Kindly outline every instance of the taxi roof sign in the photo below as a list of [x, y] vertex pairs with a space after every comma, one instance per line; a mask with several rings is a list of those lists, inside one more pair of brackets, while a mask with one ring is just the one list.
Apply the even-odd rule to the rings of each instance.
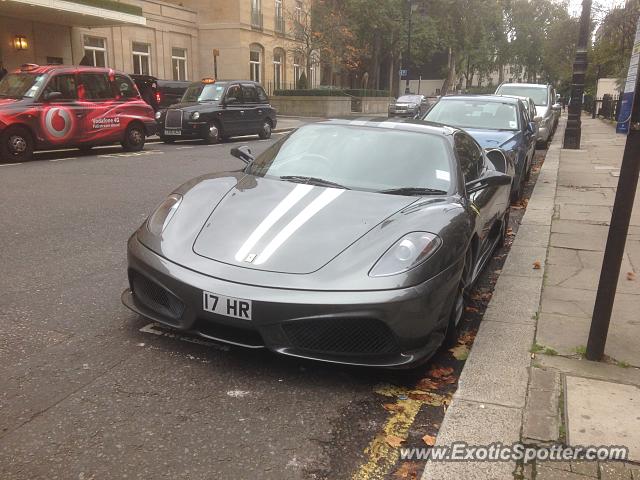
[[31, 71], [36, 69], [40, 67], [39, 66], [38, 64], [29, 63], [25, 63], [20, 66], [20, 70], [23, 71]]
[[215, 78], [207, 77], [208, 78], [204, 78], [200, 81], [204, 84], [212, 84], [216, 82], [216, 80]]

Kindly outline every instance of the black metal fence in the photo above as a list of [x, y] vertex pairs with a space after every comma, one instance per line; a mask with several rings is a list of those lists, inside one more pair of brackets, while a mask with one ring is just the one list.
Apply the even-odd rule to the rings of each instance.
[[622, 99], [620, 95], [605, 94], [600, 98], [594, 98], [589, 96], [585, 97], [584, 107], [586, 111], [592, 114], [593, 118], [598, 117], [611, 120], [617, 120], [618, 113], [620, 109]]

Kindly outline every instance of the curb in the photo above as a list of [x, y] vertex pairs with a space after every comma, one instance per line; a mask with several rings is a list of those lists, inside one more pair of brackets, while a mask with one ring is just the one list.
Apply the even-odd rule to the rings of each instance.
[[[450, 446], [456, 442], [465, 442], [470, 445], [489, 445], [497, 442], [507, 445], [520, 441], [531, 369], [531, 348], [534, 342], [552, 220], [554, 213], [560, 151], [566, 118], [562, 116], [542, 167], [517, 235], [496, 284], [493, 296], [484, 315], [470, 353], [459, 379], [458, 388], [446, 413], [436, 439], [436, 446]], [[462, 478], [485, 479], [512, 478], [517, 466], [514, 462], [483, 462], [475, 461], [453, 462], [435, 462], [428, 460], [421, 480], [458, 480]], [[541, 269], [533, 269], [534, 262], [541, 262]]]

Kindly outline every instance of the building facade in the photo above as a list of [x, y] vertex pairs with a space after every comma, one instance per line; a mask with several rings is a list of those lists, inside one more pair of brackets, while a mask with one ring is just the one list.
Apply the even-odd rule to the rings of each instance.
[[[293, 33], [296, 20], [304, 14], [306, 4], [301, 0], [176, 0], [168, 2], [159, 0], [130, 0], [126, 3], [109, 0], [1, 0], [0, 5], [0, 60], [8, 70], [26, 63], [48, 64], [55, 63], [104, 66], [131, 73], [152, 75], [162, 79], [191, 80], [214, 76], [216, 70], [219, 79], [252, 79], [260, 82], [270, 91], [280, 88], [293, 88], [306, 66], [305, 56], [296, 54], [299, 43]], [[310, 67], [311, 75], [310, 84], [319, 85], [319, 61]]]

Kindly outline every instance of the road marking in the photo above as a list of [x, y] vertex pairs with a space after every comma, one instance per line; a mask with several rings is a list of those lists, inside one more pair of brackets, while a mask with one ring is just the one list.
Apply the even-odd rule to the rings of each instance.
[[98, 155], [98, 158], [122, 158], [140, 156], [144, 156], [156, 154], [164, 154], [165, 152], [158, 150], [142, 150], [144, 151], [136, 152], [119, 153]]
[[51, 159], [48, 161], [53, 162], [57, 162], [71, 160], [75, 160], [78, 158], [76, 157], [67, 157], [69, 158]]
[[[380, 385], [374, 392], [384, 396], [398, 398], [395, 404], [399, 407], [394, 410], [381, 431], [369, 444], [364, 451], [367, 459], [352, 476], [351, 480], [381, 480], [386, 478], [397, 463], [400, 457], [400, 447], [393, 447], [387, 441], [387, 436], [397, 437], [405, 441], [408, 437], [409, 431], [415, 420], [417, 414], [423, 405], [443, 405], [449, 401], [449, 397], [447, 397], [429, 392], [419, 391], [391, 385]], [[410, 394], [419, 395], [419, 399], [409, 398]]]
[[153, 322], [139, 329], [140, 332], [174, 339], [190, 343], [212, 347], [221, 351], [230, 351], [231, 348], [227, 345], [221, 344], [213, 341], [207, 340], [192, 336], [182, 334], [175, 330], [169, 328], [157, 323]]
[[4, 167], [17, 165], [21, 165], [23, 163], [21, 162], [17, 163], [12, 163], [4, 164], [0, 164], [0, 167]]
[[196, 147], [192, 146], [180, 146], [182, 147], [177, 147], [176, 150], [188, 149], [192, 149]]

